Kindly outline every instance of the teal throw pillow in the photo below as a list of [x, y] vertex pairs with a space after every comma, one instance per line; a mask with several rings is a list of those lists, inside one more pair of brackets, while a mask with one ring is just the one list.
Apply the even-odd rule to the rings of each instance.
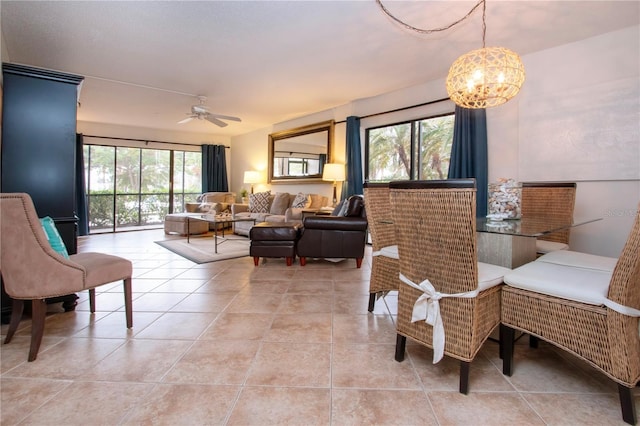
[[52, 218], [48, 217], [48, 216], [40, 219], [41, 224], [49, 242], [49, 243], [53, 249], [67, 259], [70, 259], [65, 245], [58, 231]]

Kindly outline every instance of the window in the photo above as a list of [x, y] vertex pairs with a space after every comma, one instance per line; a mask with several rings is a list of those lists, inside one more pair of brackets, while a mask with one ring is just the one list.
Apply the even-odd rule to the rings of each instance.
[[161, 225], [166, 214], [170, 212], [183, 212], [185, 201], [193, 201], [201, 191], [201, 153], [194, 152], [91, 145], [84, 145], [86, 189], [89, 208], [88, 218], [90, 233], [109, 232], [140, 227], [152, 227]]
[[366, 134], [365, 157], [365, 179], [372, 182], [386, 182], [394, 180], [418, 180], [447, 179], [453, 137], [454, 113], [442, 116], [434, 117], [408, 122], [367, 129]]

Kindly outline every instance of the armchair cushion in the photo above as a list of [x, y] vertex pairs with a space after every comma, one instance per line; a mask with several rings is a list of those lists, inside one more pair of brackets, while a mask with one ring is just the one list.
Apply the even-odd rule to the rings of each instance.
[[56, 252], [64, 257], [64, 258], [69, 259], [69, 256], [65, 245], [58, 231], [52, 218], [48, 216], [40, 219], [40, 222], [50, 245]]
[[565, 250], [548, 253], [535, 260], [537, 261], [584, 268], [613, 272], [614, 269], [618, 260], [617, 258], [606, 257], [585, 253]]
[[346, 203], [347, 206], [345, 211], [344, 216], [349, 217], [357, 217], [361, 215], [364, 204], [364, 199], [360, 196], [350, 196]]

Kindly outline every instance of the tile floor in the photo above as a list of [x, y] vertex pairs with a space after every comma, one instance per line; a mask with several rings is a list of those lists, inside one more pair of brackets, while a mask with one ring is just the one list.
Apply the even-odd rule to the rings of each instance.
[[[539, 350], [529, 349], [523, 338], [517, 348], [514, 376], [503, 377], [496, 343], [488, 341], [471, 366], [471, 392], [467, 397], [458, 393], [458, 362], [445, 357], [438, 365], [431, 365], [432, 351], [409, 342], [404, 363], [394, 362], [396, 298], [392, 294], [378, 301], [373, 315], [367, 312], [370, 247], [361, 271], [352, 259], [338, 264], [315, 260], [302, 269], [297, 263], [287, 268], [282, 260], [272, 258], [255, 268], [250, 257], [200, 265], [187, 261], [152, 242], [164, 238], [162, 230], [88, 236], [80, 240], [80, 251], [99, 251], [127, 257], [134, 263], [134, 329], [126, 330], [123, 309], [123, 299], [119, 283], [99, 288], [96, 314], [89, 314], [87, 294], [82, 294], [75, 312], [52, 314], [47, 319], [45, 335], [37, 361], [27, 364], [30, 326], [27, 318], [11, 344], [1, 346], [1, 425], [148, 424], [183, 425], [314, 425], [430, 425], [589, 425], [622, 424], [616, 386], [604, 376], [574, 358], [541, 342]], [[640, 390], [635, 388], [636, 406], [640, 414]]]

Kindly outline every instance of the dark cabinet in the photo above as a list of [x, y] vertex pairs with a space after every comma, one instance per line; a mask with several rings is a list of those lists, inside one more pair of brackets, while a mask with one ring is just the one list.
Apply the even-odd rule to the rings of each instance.
[[2, 192], [26, 192], [31, 196], [39, 217], [50, 216], [55, 222], [69, 253], [74, 255], [77, 251], [76, 236], [77, 223], [75, 203], [76, 186], [75, 171], [77, 107], [79, 86], [84, 77], [26, 66], [4, 63], [2, 67], [3, 81], [1, 162], [1, 175], [0, 186]]
[[2, 158], [1, 192], [26, 192], [31, 196], [39, 216], [49, 216], [53, 218], [70, 254], [76, 253], [75, 172], [77, 105], [79, 85], [83, 77], [30, 67], [4, 63], [3, 70]]

